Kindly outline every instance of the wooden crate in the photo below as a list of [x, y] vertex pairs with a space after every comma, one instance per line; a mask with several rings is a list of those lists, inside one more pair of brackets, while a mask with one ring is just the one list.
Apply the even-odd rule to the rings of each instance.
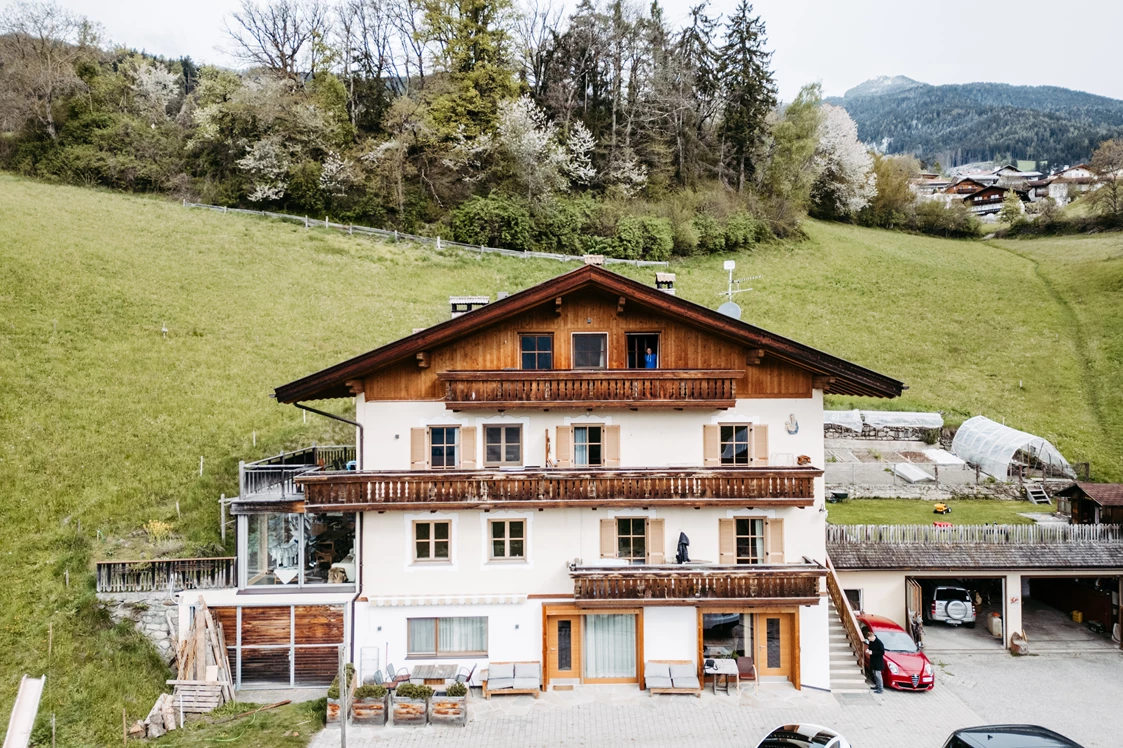
[[444, 724], [458, 726], [467, 726], [467, 696], [458, 697], [442, 695], [432, 697], [430, 721], [434, 724]]
[[358, 699], [353, 702], [351, 710], [352, 714], [352, 722], [359, 724], [381, 726], [386, 724], [389, 710], [388, 705], [389, 695], [380, 699]]
[[429, 700], [406, 698], [393, 696], [393, 725], [416, 725], [423, 726], [428, 723], [429, 705]]

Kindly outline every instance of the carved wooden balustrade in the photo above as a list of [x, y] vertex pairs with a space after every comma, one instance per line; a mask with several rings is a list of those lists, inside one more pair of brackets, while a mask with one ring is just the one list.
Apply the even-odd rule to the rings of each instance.
[[819, 599], [819, 579], [826, 575], [826, 569], [818, 564], [803, 563], [779, 565], [691, 566], [575, 567], [569, 571], [574, 583], [574, 595], [577, 606], [596, 607], [631, 606], [649, 601], [657, 601], [661, 604], [697, 605], [701, 600], [716, 603], [749, 601], [757, 605], [778, 603], [789, 604], [816, 604]]
[[812, 506], [814, 498], [814, 481], [823, 471], [812, 467], [713, 468], [601, 468], [487, 470], [311, 473], [296, 479], [303, 486], [305, 511], [427, 510], [484, 508], [557, 507], [728, 506], [732, 507], [775, 506]]
[[736, 382], [744, 373], [736, 370], [608, 369], [597, 370], [446, 371], [438, 373], [438, 378], [446, 383], [446, 407], [450, 410], [569, 407], [577, 408], [610, 407], [649, 408], [732, 408], [736, 400]]

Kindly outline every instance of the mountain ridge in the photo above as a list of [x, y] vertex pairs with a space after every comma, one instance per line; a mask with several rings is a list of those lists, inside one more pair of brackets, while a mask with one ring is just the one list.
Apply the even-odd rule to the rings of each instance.
[[1123, 101], [1059, 86], [1016, 86], [1011, 84], [982, 82], [936, 85], [919, 82], [904, 76], [878, 76], [848, 90], [842, 97], [828, 97], [827, 102], [844, 107], [856, 122], [860, 139], [887, 153], [915, 155], [925, 161], [956, 165], [966, 162], [1013, 159], [1030, 160], [1051, 165], [1074, 164], [1088, 159], [1101, 141], [1114, 137], [1123, 137]]

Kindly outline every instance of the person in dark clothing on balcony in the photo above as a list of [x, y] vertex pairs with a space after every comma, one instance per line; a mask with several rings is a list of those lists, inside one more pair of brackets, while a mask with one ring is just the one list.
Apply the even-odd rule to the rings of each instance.
[[875, 684], [871, 688], [875, 694], [883, 693], [884, 644], [877, 637], [872, 629], [866, 629], [865, 634], [867, 645], [866, 651], [869, 656], [869, 667]]

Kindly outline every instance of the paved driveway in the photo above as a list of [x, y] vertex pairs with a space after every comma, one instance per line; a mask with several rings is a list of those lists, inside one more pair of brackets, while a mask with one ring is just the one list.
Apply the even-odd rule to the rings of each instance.
[[[625, 746], [669, 748], [717, 747], [752, 748], [772, 728], [783, 723], [812, 722], [837, 728], [858, 748], [940, 748], [950, 731], [960, 727], [985, 723], [1030, 722], [1053, 728], [1090, 748], [1119, 748], [1118, 704], [1123, 703], [1123, 656], [1113, 653], [1035, 656], [1016, 658], [1002, 654], [950, 654], [937, 656], [938, 683], [933, 692], [838, 695], [808, 690], [801, 692], [782, 686], [763, 686], [757, 696], [749, 689], [739, 698], [706, 692], [701, 699], [685, 696], [651, 697], [625, 687], [590, 687], [571, 692], [551, 692], [537, 700], [526, 696], [472, 700], [468, 727], [351, 728], [348, 733], [348, 748], [446, 747], [451, 748], [541, 748], [557, 746]], [[313, 748], [333, 748], [340, 745], [339, 728], [324, 730], [312, 743]]]

